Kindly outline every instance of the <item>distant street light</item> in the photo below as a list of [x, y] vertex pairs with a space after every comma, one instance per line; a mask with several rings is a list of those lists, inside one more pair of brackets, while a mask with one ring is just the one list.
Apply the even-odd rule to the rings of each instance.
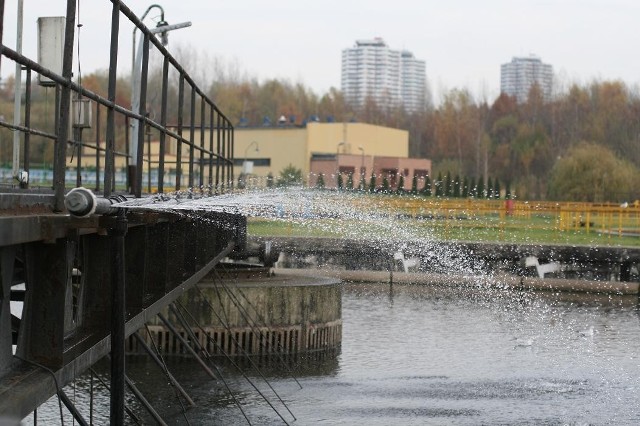
[[347, 144], [343, 141], [343, 142], [338, 143], [336, 149], [336, 154], [339, 154], [339, 150], [340, 146], [343, 146]]
[[252, 141], [247, 147], [244, 154], [243, 169], [242, 173], [246, 175], [252, 173], [253, 171], [253, 162], [251, 162], [247, 161], [249, 148], [250, 149], [254, 144], [255, 146], [255, 152], [259, 152], [259, 147], [257, 142], [256, 141]]
[[358, 150], [362, 151], [361, 152], [361, 160], [360, 179], [360, 183], [361, 189], [365, 189], [365, 164], [364, 166], [365, 158], [365, 152], [363, 147], [362, 146], [358, 146]]
[[[139, 35], [141, 39], [136, 52], [135, 45], [135, 35], [137, 28], [136, 26], [133, 31], [133, 54], [135, 55], [132, 60], [132, 73], [131, 108], [133, 113], [140, 114], [140, 92], [142, 59], [143, 53], [142, 49], [143, 45], [142, 41], [144, 34]], [[144, 19], [152, 8], [159, 8], [161, 12], [161, 19], [155, 28], [150, 29], [151, 34], [160, 34], [160, 41], [165, 46], [168, 42], [167, 32], [174, 30], [191, 26], [191, 22], [186, 22], [170, 25], [164, 20], [164, 11], [160, 5], [152, 4], [145, 12], [140, 20]], [[131, 122], [131, 129], [130, 148], [129, 152], [131, 156], [129, 162], [130, 166], [137, 167], [138, 133], [138, 129], [140, 124], [138, 120], [134, 119]]]

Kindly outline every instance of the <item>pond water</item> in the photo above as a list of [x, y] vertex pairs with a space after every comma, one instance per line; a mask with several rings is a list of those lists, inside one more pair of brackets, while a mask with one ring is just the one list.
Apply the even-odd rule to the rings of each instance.
[[[637, 297], [572, 295], [545, 293], [521, 293], [509, 290], [468, 288], [440, 288], [378, 284], [344, 285], [343, 304], [343, 344], [337, 358], [316, 357], [298, 365], [295, 374], [303, 389], [275, 362], [263, 370], [271, 385], [296, 417], [296, 421], [255, 371], [248, 368], [246, 374], [289, 424], [364, 425], [486, 425], [640, 424], [640, 323]], [[144, 380], [143, 391], [172, 424], [200, 424], [248, 424], [220, 380], [215, 382], [207, 378], [195, 362], [188, 360], [169, 361], [170, 370], [188, 389], [198, 405], [183, 415], [174, 393], [156, 367], [146, 360], [129, 358], [128, 370], [134, 380]], [[222, 361], [224, 376], [250, 422], [255, 425], [284, 423], [243, 376]], [[39, 410], [39, 421], [56, 420], [57, 401]], [[96, 423], [108, 415], [108, 402], [96, 405]], [[78, 388], [86, 387], [87, 377], [75, 383]], [[137, 413], [144, 414], [142, 409], [131, 402]]]

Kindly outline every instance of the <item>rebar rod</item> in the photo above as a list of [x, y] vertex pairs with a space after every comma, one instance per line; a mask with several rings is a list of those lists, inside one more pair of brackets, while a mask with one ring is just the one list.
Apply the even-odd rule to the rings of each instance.
[[[220, 379], [231, 396], [235, 404], [241, 412], [249, 425], [251, 425], [251, 423], [235, 395], [232, 391], [219, 368], [211, 361], [211, 356], [208, 352], [205, 347], [202, 346], [194, 334], [193, 331], [180, 311], [176, 307], [173, 303], [169, 307], [171, 311], [176, 317], [184, 329], [201, 352], [205, 358], [209, 361], [218, 374]], [[207, 338], [209, 336], [205, 333], [204, 333]]]
[[189, 404], [191, 407], [196, 405], [192, 398], [188, 395], [184, 389], [170, 372], [166, 369], [162, 362], [149, 346], [139, 334], [137, 331], [133, 335], [146, 352], [150, 355], [152, 359], [165, 373], [170, 381]]

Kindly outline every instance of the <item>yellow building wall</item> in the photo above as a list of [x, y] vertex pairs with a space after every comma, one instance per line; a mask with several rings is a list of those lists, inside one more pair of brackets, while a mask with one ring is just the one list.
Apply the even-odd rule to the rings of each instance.
[[409, 151], [409, 136], [407, 131], [363, 123], [309, 123], [307, 127], [308, 131], [308, 158], [310, 159], [312, 153], [329, 153], [362, 154], [361, 146], [365, 154], [373, 156], [408, 157]]
[[[309, 160], [306, 147], [306, 128], [275, 128], [254, 128], [248, 129], [236, 128], [234, 135], [234, 153], [236, 159], [270, 159], [270, 166], [261, 166], [254, 164], [253, 174], [264, 177], [271, 173], [276, 179], [279, 175], [281, 170], [290, 165], [302, 170], [305, 181], [309, 168]], [[242, 166], [235, 166], [233, 175], [237, 178], [242, 171]], [[256, 153], [256, 144], [259, 149]]]
[[[270, 166], [264, 166], [254, 163], [253, 174], [265, 178], [270, 172], [276, 179], [284, 168], [290, 165], [302, 170], [304, 179], [306, 184], [310, 169], [310, 162], [312, 154], [320, 153], [329, 154], [339, 153], [344, 154], [362, 155], [361, 146], [366, 156], [375, 156], [408, 157], [408, 131], [361, 123], [309, 123], [304, 127], [234, 128], [234, 155], [237, 160], [247, 160], [270, 159]], [[242, 166], [237, 164], [233, 169], [236, 180], [242, 171]], [[195, 140], [200, 141], [199, 131], [195, 130]], [[208, 142], [208, 131], [204, 138]], [[258, 148], [256, 153], [256, 143]]]

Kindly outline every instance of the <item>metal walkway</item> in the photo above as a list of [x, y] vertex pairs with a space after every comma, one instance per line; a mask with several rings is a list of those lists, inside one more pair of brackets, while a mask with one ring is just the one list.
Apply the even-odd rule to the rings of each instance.
[[[233, 126], [156, 37], [163, 29], [148, 29], [122, 1], [112, 0], [108, 92], [106, 98], [87, 89], [72, 74], [74, 39], [79, 29], [75, 22], [76, 0], [66, 0], [62, 69], [56, 72], [2, 44], [0, 50], [2, 67], [15, 63], [26, 88], [14, 121], [0, 120], [0, 130], [8, 129], [18, 136], [14, 145], [12, 180], [0, 181], [0, 418], [22, 419], [56, 393], [82, 425], [83, 420], [65, 396], [61, 388], [110, 352], [111, 356], [111, 424], [122, 424], [124, 413], [124, 340], [192, 286], [230, 252], [244, 250], [246, 223], [243, 217], [229, 214], [200, 212], [197, 218], [162, 212], [131, 212], [110, 206], [128, 197], [145, 197], [152, 188], [158, 192], [185, 191], [186, 196], [212, 196], [233, 190]], [[134, 24], [142, 38], [138, 88], [133, 95], [135, 107], [116, 102], [120, 21], [126, 19]], [[162, 55], [161, 106], [157, 120], [146, 111], [148, 90], [154, 90], [148, 80], [150, 45]], [[50, 127], [38, 127], [33, 116], [35, 81], [54, 89], [55, 105], [50, 110]], [[68, 194], [71, 188], [91, 186], [98, 209], [82, 210]], [[43, 165], [35, 163], [44, 150], [53, 151], [52, 179], [34, 186], [32, 178]], [[21, 313], [11, 313], [11, 305], [22, 305]], [[177, 82], [177, 91], [172, 91], [172, 79]], [[0, 158], [0, 164], [10, 162], [11, 158]], [[170, 110], [177, 110], [177, 115], [170, 119]], [[4, 14], [4, 0], [0, 12]]]

